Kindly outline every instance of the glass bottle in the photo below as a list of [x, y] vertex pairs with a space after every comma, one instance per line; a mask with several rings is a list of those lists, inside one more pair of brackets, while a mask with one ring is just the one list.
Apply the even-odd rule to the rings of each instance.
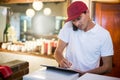
[[7, 32], [10, 25], [11, 24], [6, 24], [6, 26], [4, 30], [3, 38], [3, 42], [7, 42], [8, 40], [8, 32]]
[[7, 9], [7, 15], [6, 20], [6, 24], [3, 35], [3, 42], [8, 42], [8, 31], [7, 33], [9, 26], [10, 28], [10, 22], [9, 13], [9, 9]]

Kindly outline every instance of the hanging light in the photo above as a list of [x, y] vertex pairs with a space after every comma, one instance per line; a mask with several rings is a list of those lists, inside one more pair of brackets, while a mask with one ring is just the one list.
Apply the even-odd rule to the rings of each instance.
[[44, 15], [50, 15], [51, 13], [51, 9], [49, 8], [45, 8], [44, 11]]
[[32, 5], [34, 9], [38, 11], [42, 9], [43, 8], [43, 4], [42, 1], [34, 1]]
[[35, 15], [35, 11], [32, 9], [30, 8], [26, 10], [26, 15], [30, 17], [33, 17]]

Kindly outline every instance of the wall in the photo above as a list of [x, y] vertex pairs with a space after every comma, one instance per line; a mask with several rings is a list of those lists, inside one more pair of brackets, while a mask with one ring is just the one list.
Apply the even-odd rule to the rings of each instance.
[[[32, 18], [31, 19], [29, 30], [31, 33], [34, 33], [38, 35], [39, 34], [53, 34], [55, 31], [56, 24], [55, 20], [56, 22], [55, 17], [58, 16], [64, 16], [65, 18], [66, 14], [67, 2], [58, 2], [56, 3], [50, 2], [48, 3], [44, 3], [43, 8], [42, 10], [38, 11], [36, 11], [36, 15]], [[22, 28], [23, 28], [21, 23], [20, 20], [20, 16], [22, 15], [26, 16], [25, 13], [28, 8], [32, 8], [32, 4], [11, 4], [7, 5], [3, 5], [1, 6], [11, 7], [11, 8], [13, 12], [12, 18], [11, 21], [11, 26], [15, 27], [15, 28], [17, 35], [17, 39], [20, 40], [20, 32]], [[43, 13], [44, 8], [48, 8], [47, 7], [51, 8], [52, 12], [49, 16], [45, 16]], [[3, 32], [2, 28], [6, 27], [5, 26], [1, 26], [3, 27], [0, 27], [1, 33], [0, 32], [1, 38], [0, 37], [1, 41], [0, 42], [2, 42], [2, 30]], [[0, 24], [5, 25], [5, 23], [1, 22]], [[27, 26], [28, 28], [29, 23], [28, 21]]]
[[90, 11], [90, 16], [93, 21], [92, 17], [93, 15], [93, 10], [92, 6], [93, 8], [92, 3], [93, 1], [106, 2], [114, 2], [118, 3], [119, 2], [120, 4], [120, 0], [72, 0], [72, 2], [77, 1], [81, 1], [85, 2], [88, 7]]
[[120, 0], [90, 0], [92, 1], [96, 1], [107, 2], [120, 2]]
[[17, 13], [11, 16], [11, 21], [10, 19], [11, 23], [10, 21], [11, 26], [13, 26], [15, 30], [17, 39], [19, 40], [20, 36], [20, 13]]
[[83, 1], [85, 4], [86, 2], [86, 4], [88, 7], [89, 9], [90, 5], [89, 2], [91, 1], [89, 0], [72, 0], [72, 2], [77, 1]]
[[19, 60], [28, 61], [29, 63], [30, 73], [35, 71], [41, 68], [40, 64], [41, 65], [42, 64], [49, 65], [58, 66], [57, 62], [55, 60], [41, 57], [38, 57], [26, 55], [14, 54], [8, 53], [0, 52], [0, 63], [3, 63], [11, 61], [16, 59]]
[[93, 1], [104, 2], [109, 2], [113, 3], [111, 2], [116, 3], [120, 3], [120, 0], [90, 0], [90, 14], [92, 18], [93, 12], [93, 8], [91, 7], [93, 7], [92, 3]]
[[4, 41], [3, 40], [3, 34], [6, 22], [6, 20], [7, 8], [0, 6], [0, 42]]
[[[35, 11], [38, 13], [43, 13], [44, 8], [48, 8], [47, 7], [51, 8], [52, 12], [53, 13], [49, 16], [66, 16], [66, 14], [67, 2], [55, 2], [57, 3], [53, 2], [49, 2], [47, 3], [43, 3], [43, 8], [39, 11]], [[19, 13], [17, 12], [21, 13], [25, 13], [28, 8], [33, 8], [32, 5], [33, 4], [7, 4], [9, 5], [5, 4], [7, 5], [3, 4], [0, 4], [0, 5], [8, 7], [11, 7], [12, 11], [16, 12], [14, 13]]]
[[38, 14], [34, 16], [32, 20], [32, 30], [31, 28], [32, 32], [32, 33], [40, 35], [38, 34], [53, 34], [53, 33], [55, 30], [55, 23], [56, 19], [55, 21], [55, 16], [43, 16], [39, 14]]

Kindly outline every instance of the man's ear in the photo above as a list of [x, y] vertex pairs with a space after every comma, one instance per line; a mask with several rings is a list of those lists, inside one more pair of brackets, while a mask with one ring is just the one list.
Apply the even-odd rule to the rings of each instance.
[[89, 13], [89, 10], [87, 8], [86, 13]]
[[88, 15], [90, 15], [90, 12], [87, 8], [86, 13]]

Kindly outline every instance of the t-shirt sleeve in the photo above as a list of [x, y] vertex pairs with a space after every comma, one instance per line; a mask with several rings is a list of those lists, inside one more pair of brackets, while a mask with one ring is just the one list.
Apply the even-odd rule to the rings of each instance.
[[62, 40], [67, 43], [69, 42], [70, 34], [70, 32], [72, 24], [69, 22], [70, 23], [66, 23], [60, 31], [58, 35], [58, 38]]
[[113, 50], [113, 46], [111, 37], [109, 33], [108, 31], [108, 33], [105, 37], [105, 41], [104, 41], [102, 46], [101, 47], [101, 56], [108, 56], [113, 55], [114, 51]]

